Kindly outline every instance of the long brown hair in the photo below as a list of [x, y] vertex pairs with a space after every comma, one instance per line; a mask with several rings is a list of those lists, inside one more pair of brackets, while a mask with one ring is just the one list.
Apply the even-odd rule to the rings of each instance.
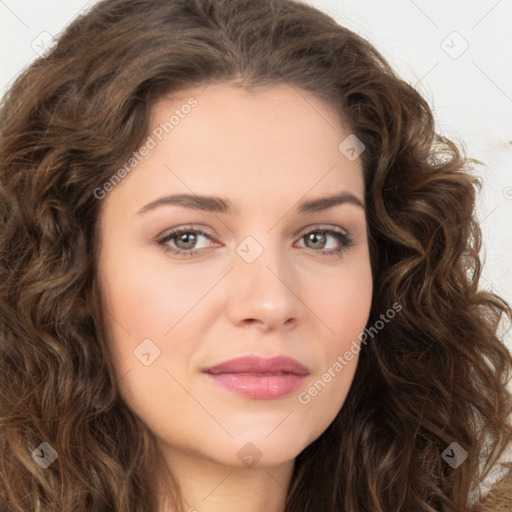
[[[412, 86], [400, 79], [371, 44], [311, 6], [292, 0], [104, 0], [72, 22], [61, 35], [55, 48], [23, 71], [3, 99], [0, 112], [0, 453], [0, 511], [157, 512], [153, 469], [157, 455], [152, 435], [120, 398], [103, 329], [104, 318], [96, 281], [97, 231], [101, 202], [94, 194], [123, 165], [146, 136], [150, 109], [160, 97], [197, 85], [229, 80], [246, 87], [286, 83], [326, 100], [361, 141], [374, 293], [368, 325], [374, 325], [394, 302], [404, 309], [363, 346], [353, 383], [342, 409], [326, 431], [297, 456], [285, 511], [420, 512], [469, 510], [470, 497], [512, 438], [512, 399], [506, 388], [512, 368], [512, 357], [497, 333], [500, 319], [512, 320], [511, 307], [495, 293], [479, 290], [481, 233], [474, 212], [475, 196], [482, 183], [470, 172], [477, 161], [466, 157], [454, 142], [436, 133], [431, 108]], [[45, 441], [59, 456], [44, 470], [31, 455]], [[454, 469], [441, 455], [454, 441], [468, 454], [467, 459]], [[176, 506], [183, 506], [176, 488]]]

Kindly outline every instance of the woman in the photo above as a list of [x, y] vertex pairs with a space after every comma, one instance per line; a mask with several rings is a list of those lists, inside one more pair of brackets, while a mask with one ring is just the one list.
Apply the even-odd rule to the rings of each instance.
[[499, 319], [512, 319], [511, 307], [496, 294], [478, 290], [480, 271], [480, 230], [473, 214], [478, 181], [467, 172], [475, 161], [463, 156], [453, 142], [436, 134], [431, 109], [412, 87], [400, 79], [370, 44], [312, 7], [289, 0], [105, 0], [73, 22], [61, 36], [55, 49], [24, 72], [8, 92], [0, 113], [1, 211], [0, 251], [2, 436], [0, 509], [12, 511], [258, 511], [471, 511], [479, 497], [479, 486], [512, 440], [511, 397], [506, 388], [512, 366], [512, 357], [497, 334]]

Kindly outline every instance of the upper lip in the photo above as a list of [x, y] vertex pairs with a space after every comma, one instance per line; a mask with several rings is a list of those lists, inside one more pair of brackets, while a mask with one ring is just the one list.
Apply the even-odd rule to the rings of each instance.
[[309, 373], [306, 367], [296, 360], [287, 356], [277, 356], [269, 358], [263, 358], [259, 356], [251, 355], [229, 360], [212, 367], [206, 368], [204, 372], [212, 374], [229, 373], [240, 374], [244, 373], [259, 374], [281, 374], [285, 373], [299, 375], [308, 375]]

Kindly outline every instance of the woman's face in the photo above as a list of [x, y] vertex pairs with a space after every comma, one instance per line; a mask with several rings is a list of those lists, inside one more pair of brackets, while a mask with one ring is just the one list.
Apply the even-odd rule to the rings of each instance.
[[[373, 289], [367, 240], [360, 148], [329, 106], [304, 91], [283, 85], [252, 94], [224, 83], [185, 91], [171, 99], [161, 99], [152, 112], [149, 136], [132, 161], [134, 168], [120, 173], [106, 185], [100, 220], [102, 231], [98, 272], [108, 334], [123, 399], [151, 430], [167, 454], [185, 455], [233, 466], [269, 466], [292, 460], [328, 427], [344, 403], [356, 369], [358, 351], [353, 349], [368, 320]], [[290, 373], [293, 367], [278, 365], [257, 371], [250, 367], [231, 368], [214, 377], [204, 370], [232, 359], [252, 355], [267, 358], [288, 355], [308, 370], [305, 376]], [[191, 196], [185, 203], [154, 201], [181, 194]], [[350, 199], [315, 204], [309, 202], [343, 194]], [[184, 233], [166, 236], [178, 228]], [[353, 358], [343, 357], [352, 348]]]

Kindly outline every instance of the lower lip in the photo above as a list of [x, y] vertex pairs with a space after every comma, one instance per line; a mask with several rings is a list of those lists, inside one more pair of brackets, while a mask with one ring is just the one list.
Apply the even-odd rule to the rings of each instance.
[[228, 374], [230, 373], [212, 374], [207, 373], [216, 383], [236, 393], [250, 398], [259, 399], [274, 399], [282, 397], [294, 391], [302, 385], [307, 376], [301, 376], [293, 374], [271, 375]]

